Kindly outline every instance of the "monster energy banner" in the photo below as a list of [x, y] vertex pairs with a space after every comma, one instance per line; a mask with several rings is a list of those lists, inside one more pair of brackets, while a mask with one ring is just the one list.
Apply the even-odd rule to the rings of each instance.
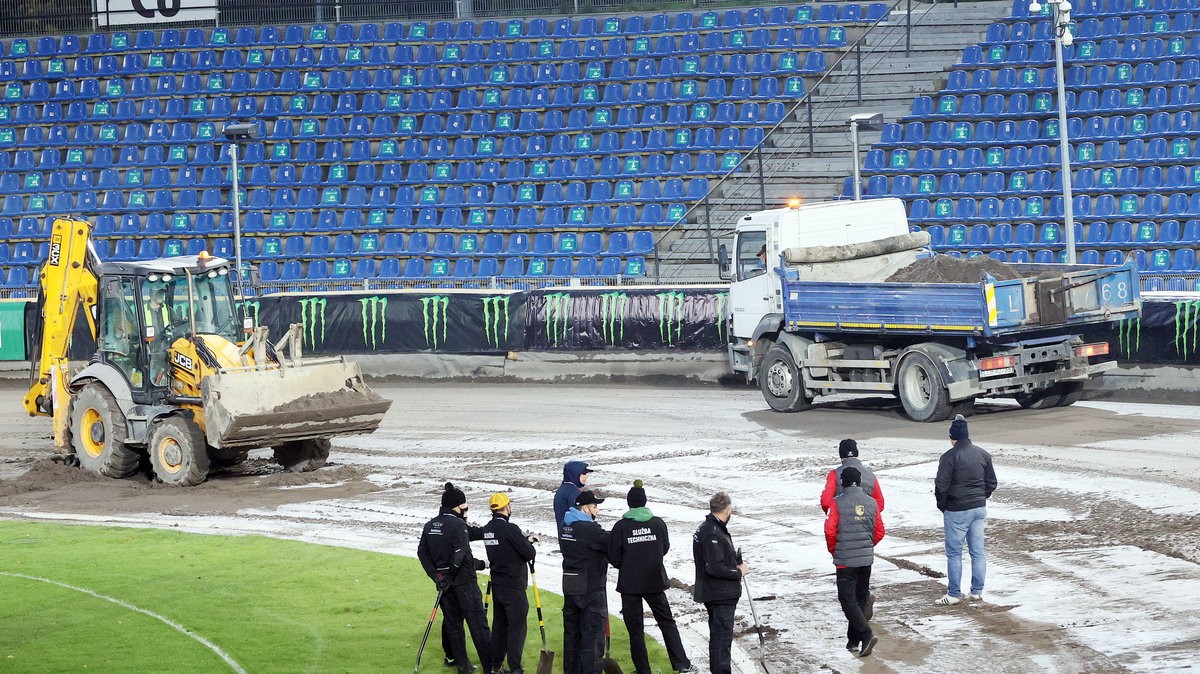
[[1089, 334], [1088, 338], [1105, 340], [1110, 344], [1111, 354], [1120, 362], [1184, 365], [1200, 365], [1200, 301], [1182, 298], [1174, 301], [1161, 300], [1143, 301], [1142, 317], [1111, 324], [1104, 329]]
[[728, 313], [728, 293], [723, 286], [691, 289], [653, 288], [549, 289], [529, 292], [477, 291], [395, 291], [372, 293], [335, 293], [319, 295], [268, 295], [244, 302], [245, 309], [256, 324], [267, 325], [276, 341], [291, 323], [301, 324], [305, 353], [319, 354], [393, 353], [431, 351], [450, 353], [474, 353], [537, 350], [646, 349], [720, 350], [728, 340], [726, 321], [716, 319]]
[[292, 323], [301, 325], [304, 351], [311, 354], [347, 354], [434, 351], [454, 353], [501, 352], [522, 349], [524, 340], [524, 308], [526, 294], [518, 292], [447, 291], [442, 293], [392, 291], [375, 293], [337, 293], [318, 295], [269, 295], [245, 301], [243, 307], [254, 323], [269, 326], [272, 340], [278, 340]]
[[727, 323], [719, 318], [728, 314], [728, 290], [720, 286], [686, 289], [659, 287], [576, 289], [560, 289], [537, 291], [530, 294], [527, 303], [528, 326], [526, 336], [526, 350], [656, 349], [722, 350], [728, 340]]

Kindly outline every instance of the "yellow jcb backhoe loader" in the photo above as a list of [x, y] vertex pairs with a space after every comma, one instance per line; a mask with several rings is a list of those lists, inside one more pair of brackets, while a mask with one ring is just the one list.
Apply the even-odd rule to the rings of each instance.
[[[100, 262], [90, 242], [91, 224], [81, 219], [59, 219], [54, 222], [48, 259], [40, 273], [40, 333], [24, 407], [30, 415], [52, 416], [57, 450], [73, 455], [84, 470], [118, 479], [133, 474], [146, 456], [156, 478], [169, 485], [190, 486], [204, 481], [211, 467], [240, 464], [251, 447], [273, 447], [276, 460], [291, 471], [307, 471], [324, 465], [333, 435], [369, 433], [376, 429], [391, 404], [366, 386], [358, 365], [341, 357], [303, 359], [300, 325], [293, 324], [278, 344], [269, 343], [267, 328], [242, 319], [234, 297], [230, 262], [205, 254], [132, 262]], [[98, 348], [86, 366], [76, 373], [69, 372], [68, 347], [76, 318], [82, 312]]]

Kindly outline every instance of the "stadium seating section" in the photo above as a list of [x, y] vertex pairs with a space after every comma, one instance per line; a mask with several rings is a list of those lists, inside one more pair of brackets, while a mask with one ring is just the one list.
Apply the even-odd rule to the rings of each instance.
[[101, 252], [111, 259], [138, 259], [206, 249], [232, 258], [232, 178], [222, 127], [228, 121], [254, 122], [262, 137], [242, 147], [243, 256], [257, 264], [264, 284], [279, 287], [302, 282], [336, 288], [366, 279], [456, 280], [488, 278], [641, 276], [656, 233], [678, 221], [714, 179], [731, 170], [826, 69], [827, 55], [845, 47], [847, 26], [874, 22], [887, 14], [886, 4], [837, 4], [610, 18], [182, 29], [8, 40], [0, 44], [0, 254], [5, 289], [27, 288], [45, 254], [49, 223], [56, 215], [75, 214], [95, 220]]
[[[1067, 136], [1071, 144], [1073, 211], [1079, 262], [1117, 264], [1131, 258], [1142, 269], [1145, 290], [1200, 290], [1200, 275], [1195, 248], [1200, 245], [1200, 76], [1200, 8], [1195, 0], [1080, 0], [1074, 3], [1075, 43], [1065, 49]], [[1064, 247], [1062, 186], [1053, 45], [1046, 5], [1041, 15], [1030, 16], [1028, 0], [1014, 0], [1011, 19], [991, 25], [983, 42], [965, 49], [939, 96], [915, 98], [911, 116], [885, 127], [881, 140], [864, 159], [864, 195], [905, 199], [913, 226], [929, 230], [935, 247], [959, 255], [989, 255], [1000, 260], [1046, 262], [1062, 259]], [[847, 181], [842, 195], [853, 193]]]

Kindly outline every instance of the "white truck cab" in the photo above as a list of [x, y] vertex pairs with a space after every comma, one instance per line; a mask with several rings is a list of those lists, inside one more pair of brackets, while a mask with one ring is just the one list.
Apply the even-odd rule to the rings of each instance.
[[[756, 327], [770, 314], [782, 315], [781, 283], [778, 275], [767, 272], [779, 266], [784, 249], [856, 244], [906, 234], [909, 229], [903, 202], [898, 199], [871, 199], [873, 200], [824, 202], [802, 205], [797, 201], [784, 208], [762, 211], [744, 216], [736, 225], [731, 284], [732, 336], [746, 340], [754, 339]], [[828, 280], [854, 280], [844, 278]]]

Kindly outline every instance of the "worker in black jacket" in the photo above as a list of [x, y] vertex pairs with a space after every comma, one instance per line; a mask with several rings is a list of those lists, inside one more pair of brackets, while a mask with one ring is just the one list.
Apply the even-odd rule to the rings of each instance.
[[663, 558], [670, 549], [668, 530], [662, 519], [655, 517], [647, 506], [647, 498], [642, 480], [636, 480], [627, 495], [627, 503], [630, 509], [613, 527], [609, 539], [609, 562], [619, 570], [617, 588], [622, 598], [622, 614], [630, 639], [631, 656], [637, 674], [651, 674], [644, 636], [643, 601], [648, 605], [662, 633], [672, 668], [679, 672], [695, 672], [686, 654], [665, 593], [669, 582]]
[[705, 605], [707, 610], [710, 635], [709, 652], [711, 674], [731, 674], [731, 651], [735, 608], [741, 594], [741, 578], [749, 573], [748, 567], [742, 562], [733, 545], [727, 526], [732, 514], [731, 498], [723, 491], [712, 496], [709, 503], [710, 513], [693, 535], [693, 556], [696, 569], [694, 589], [694, 600]]
[[598, 498], [591, 490], [584, 490], [575, 498], [575, 506], [567, 510], [560, 534], [560, 546], [562, 553], [564, 607], [563, 612], [564, 636], [564, 674], [601, 674], [603, 646], [607, 616], [606, 585], [609, 534], [595, 521], [600, 505], [606, 499]]
[[935, 483], [935, 495], [937, 507], [943, 513], [945, 550], [947, 557], [947, 593], [934, 602], [939, 605], [954, 605], [964, 600], [961, 592], [962, 556], [964, 541], [968, 546], [971, 559], [971, 584], [966, 600], [981, 601], [986, 571], [985, 541], [986, 503], [998, 485], [990, 454], [971, 442], [967, 420], [960, 414], [952, 421], [949, 432], [953, 446], [940, 457]]
[[478, 527], [469, 527], [465, 521], [468, 508], [464, 493], [447, 481], [442, 495], [440, 514], [425, 525], [418, 548], [418, 558], [427, 574], [435, 583], [442, 597], [440, 604], [443, 614], [443, 645], [451, 650], [446, 655], [449, 662], [456, 666], [460, 674], [468, 674], [475, 671], [468, 658], [463, 624], [465, 620], [481, 663], [486, 667], [491, 662], [487, 622], [475, 571], [485, 569], [484, 561], [473, 559], [469, 541], [483, 539], [483, 530]]
[[500, 671], [507, 655], [508, 674], [523, 674], [522, 657], [527, 630], [527, 620], [529, 605], [526, 590], [528, 582], [528, 567], [535, 559], [536, 551], [530, 539], [514, 524], [510, 522], [511, 502], [506, 493], [494, 493], [489, 504], [493, 519], [483, 527], [483, 540], [491, 571], [492, 596], [494, 600], [494, 612], [491, 633], [490, 651], [492, 658], [491, 671]]

